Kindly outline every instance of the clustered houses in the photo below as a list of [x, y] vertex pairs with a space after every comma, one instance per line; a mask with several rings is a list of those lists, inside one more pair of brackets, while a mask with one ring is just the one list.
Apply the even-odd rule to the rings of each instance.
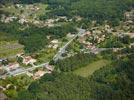
[[37, 69], [39, 70], [34, 73], [29, 73], [31, 72], [26, 73], [30, 78], [31, 76], [34, 80], [38, 79], [44, 75], [48, 73], [51, 73], [54, 69], [54, 67], [48, 64], [43, 67], [46, 69]]
[[33, 74], [33, 79], [38, 79], [44, 75], [44, 74], [51, 73], [54, 69], [54, 67], [48, 64], [44, 66], [45, 70], [39, 70]]
[[91, 49], [95, 50], [95, 45], [100, 43], [104, 41], [107, 35], [112, 33], [113, 29], [109, 27], [111, 26], [107, 25], [103, 26], [105, 27], [95, 27], [90, 30], [91, 31], [86, 31], [84, 34], [80, 35], [78, 40], [79, 40], [80, 43], [84, 44], [84, 46], [88, 49], [93, 50]]
[[22, 62], [23, 64], [28, 65], [29, 64], [34, 65], [34, 63], [38, 62], [36, 61], [38, 60], [34, 59], [30, 56], [25, 56], [22, 54], [18, 54], [17, 57], [21, 57], [23, 59]]
[[134, 20], [134, 11], [130, 11], [132, 12], [126, 12], [124, 15], [126, 20]]
[[[3, 15], [1, 18], [1, 22], [8, 23], [9, 23], [15, 20], [19, 23], [23, 25], [24, 24], [30, 23], [35, 25], [39, 27], [43, 27], [47, 26], [49, 27], [53, 27], [55, 26], [55, 22], [58, 22], [63, 21], [68, 22], [72, 21], [72, 19], [68, 19], [66, 16], [58, 17], [54, 19], [47, 19], [46, 21], [42, 21], [37, 18], [37, 16], [36, 12], [40, 10], [42, 8], [40, 8], [36, 5], [31, 5], [33, 4], [29, 5], [17, 4], [13, 7], [15, 7], [15, 9], [20, 9], [20, 13], [19, 13], [15, 15], [9, 16]], [[10, 6], [9, 5], [8, 9], [12, 8]], [[30, 17], [31, 15], [33, 18], [32, 20]], [[27, 11], [29, 12], [26, 12]]]
[[[26, 73], [28, 76], [33, 78], [34, 79], [38, 79], [43, 76], [43, 75], [47, 73], [51, 73], [54, 69], [54, 66], [48, 65], [50, 64], [46, 64], [42, 67], [44, 68], [39, 68], [38, 71], [35, 72], [31, 71], [27, 71]], [[12, 72], [16, 71], [17, 70], [21, 70], [24, 68], [21, 68], [20, 64], [17, 62], [13, 62], [15, 63], [9, 63], [9, 64], [5, 66], [1, 64], [0, 65], [0, 74], [4, 76], [2, 76], [3, 79], [7, 77], [5, 73], [4, 71], [4, 74], [1, 74], [2, 69], [3, 70], [9, 73]], [[26, 65], [30, 64], [34, 66], [32, 67], [35, 67], [34, 63], [36, 62], [36, 59], [34, 59], [30, 56], [26, 56], [22, 53], [18, 54], [17, 53], [17, 58], [21, 57], [22, 59], [22, 63]], [[51, 43], [58, 43], [58, 41], [54, 41]], [[0, 60], [0, 61], [4, 61], [2, 60]]]
[[28, 57], [23, 57], [23, 62], [21, 63], [24, 63], [26, 65], [30, 64], [33, 65], [36, 61], [36, 59], [34, 59], [30, 56], [26, 56]]
[[35, 5], [31, 5], [33, 4], [29, 5], [26, 5], [26, 9], [29, 10], [29, 9], [35, 12], [41, 9]]
[[18, 23], [22, 24], [27, 23], [28, 23], [28, 20], [24, 18], [20, 18], [22, 19], [18, 20]]
[[76, 35], [74, 34], [68, 33], [66, 37], [68, 38], [72, 38]]
[[126, 12], [124, 15], [125, 19], [125, 23], [124, 21], [125, 25], [123, 25], [124, 28], [122, 29], [127, 30], [125, 29], [129, 30], [130, 28], [133, 29], [134, 25], [133, 27], [134, 21], [134, 10], [133, 10], [129, 12]]
[[5, 23], [9, 23], [15, 21], [13, 20], [17, 20], [17, 17], [13, 16], [8, 16], [8, 17], [4, 15], [2, 15], [1, 20], [1, 22]]
[[62, 20], [67, 21], [65, 22], [71, 21], [66, 18], [68, 17], [62, 16], [64, 17], [59, 17], [55, 19], [47, 19], [44, 23], [43, 21], [43, 26], [45, 26], [52, 27], [56, 25], [54, 23], [59, 21]]
[[8, 65], [4, 65], [0, 64], [0, 74], [5, 74], [6, 71], [11, 71], [15, 70], [20, 67], [19, 64], [20, 63], [15, 62], [13, 63], [9, 63]]

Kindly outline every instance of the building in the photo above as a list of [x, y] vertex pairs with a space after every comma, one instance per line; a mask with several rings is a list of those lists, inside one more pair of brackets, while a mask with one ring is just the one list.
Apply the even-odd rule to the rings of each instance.
[[30, 56], [26, 56], [28, 57], [23, 57], [23, 62], [21, 62], [27, 65], [30, 64], [34, 64], [36, 61], [36, 59], [34, 59]]
[[92, 34], [90, 33], [92, 32], [89, 31], [85, 32], [86, 37], [87, 36], [90, 36]]
[[49, 71], [44, 71], [40, 70], [36, 72], [33, 77], [35, 80], [40, 78], [41, 77], [45, 74], [48, 73], [52, 73]]
[[58, 44], [60, 42], [56, 39], [55, 39], [50, 42], [53, 44]]
[[18, 21], [20, 24], [28, 23], [28, 20], [25, 19], [23, 18]]
[[54, 23], [54, 19], [47, 19], [46, 24], [50, 24]]
[[14, 70], [18, 68], [19, 68], [19, 63], [15, 62], [16, 63], [11, 63], [7, 65], [7, 70], [9, 71]]
[[126, 20], [134, 20], [134, 11], [130, 11], [132, 12], [126, 12], [124, 15]]
[[53, 71], [54, 69], [54, 67], [48, 64], [44, 66], [46, 67], [45, 68], [50, 71]]
[[50, 48], [57, 49], [59, 45], [58, 46], [59, 42], [57, 39], [55, 39], [51, 41], [50, 44], [49, 46], [48, 44], [48, 48]]
[[53, 45], [53, 49], [57, 49], [58, 48], [58, 44], [54, 44], [56, 45]]
[[68, 38], [72, 38], [76, 35], [74, 34], [68, 33], [67, 36]]

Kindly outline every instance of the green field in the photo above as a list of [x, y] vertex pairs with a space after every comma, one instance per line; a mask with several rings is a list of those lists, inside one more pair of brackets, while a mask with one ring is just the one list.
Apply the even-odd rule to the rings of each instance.
[[5, 41], [0, 41], [0, 58], [14, 58], [18, 52], [19, 53], [24, 52], [23, 50], [23, 46], [18, 43], [18, 41], [7, 41], [9, 42]]
[[89, 76], [95, 72], [97, 70], [103, 67], [104, 66], [105, 66], [110, 63], [110, 61], [102, 59], [103, 60], [96, 61], [84, 67], [78, 69], [73, 72], [74, 74], [79, 75], [85, 77]]
[[34, 11], [27, 7], [32, 5], [23, 4], [19, 4], [23, 7], [17, 8], [16, 9], [15, 5], [6, 6], [2, 8], [0, 8], [0, 10], [2, 10], [6, 12], [10, 12], [8, 13], [12, 14], [16, 16], [25, 15], [25, 17], [29, 19], [34, 18], [32, 17], [36, 15], [37, 17], [46, 13], [47, 12], [49, 11], [47, 10], [46, 9], [48, 5], [39, 3], [35, 3], [37, 4], [33, 4], [39, 8], [39, 10], [38, 11]]

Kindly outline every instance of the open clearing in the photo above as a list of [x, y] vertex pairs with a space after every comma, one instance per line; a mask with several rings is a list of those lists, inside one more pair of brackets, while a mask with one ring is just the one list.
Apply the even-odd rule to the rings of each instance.
[[23, 49], [24, 46], [19, 44], [18, 41], [7, 41], [9, 42], [5, 41], [0, 41], [0, 58], [12, 58], [16, 57], [16, 54], [19, 53], [24, 52]]
[[99, 69], [105, 66], [110, 63], [110, 61], [102, 59], [103, 60], [96, 61], [84, 67], [78, 69], [73, 72], [74, 74], [79, 75], [85, 77], [87, 77], [91, 75], [92, 74], [94, 74], [92, 73]]

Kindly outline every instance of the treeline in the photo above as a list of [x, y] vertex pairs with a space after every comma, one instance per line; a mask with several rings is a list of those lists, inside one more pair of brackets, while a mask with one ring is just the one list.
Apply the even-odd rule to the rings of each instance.
[[[43, 0], [0, 0], [0, 4], [5, 4], [3, 5], [8, 4], [10, 3], [11, 4], [18, 4], [19, 3], [28, 4], [41, 2]], [[44, 1], [45, 1], [46, 0], [44, 0]]]
[[55, 68], [61, 71], [66, 72], [72, 71], [78, 68], [85, 66], [91, 62], [97, 59], [96, 56], [97, 55], [86, 53], [79, 53], [75, 55], [68, 58], [62, 60], [58, 60], [55, 65], [57, 67]]
[[107, 38], [106, 39], [105, 41], [104, 41], [99, 44], [99, 47], [106, 48], [122, 48], [122, 47], [130, 45], [131, 41], [133, 41], [133, 39], [132, 37], [131, 39], [129, 35], [125, 35], [120, 37], [114, 36], [110, 36]]
[[112, 65], [110, 65], [95, 72], [92, 76], [90, 80], [91, 84], [90, 86], [91, 88], [91, 96], [97, 100], [133, 100], [134, 98], [133, 94], [134, 90], [134, 77], [133, 73], [134, 69], [134, 56], [133, 54], [123, 58], [123, 60], [119, 60], [115, 63]]
[[112, 65], [107, 66], [97, 71], [91, 76], [87, 78], [85, 78], [71, 74], [72, 73], [60, 73], [60, 74], [55, 72], [52, 74], [48, 74], [44, 75], [41, 79], [37, 81], [32, 83], [27, 90], [20, 92], [18, 98], [20, 100], [25, 100], [23, 99], [30, 100], [45, 100], [43, 99], [50, 100], [133, 100], [134, 84], [134, 77], [133, 73], [134, 69], [134, 55], [129, 55], [121, 60], [115, 61], [117, 62], [112, 63]]
[[88, 80], [84, 78], [77, 76], [76, 76], [72, 74], [59, 74], [57, 75], [47, 74], [40, 79], [40, 80], [35, 82], [30, 85], [26, 91], [23, 91], [19, 93], [19, 100], [45, 100], [43, 99], [48, 100], [89, 100], [90, 98], [90, 88]]
[[0, 3], [4, 4], [9, 3], [16, 3], [14, 4], [19, 3], [29, 4], [36, 3], [42, 3], [55, 4], [69, 4], [73, 2], [80, 1], [78, 0], [1, 0]]
[[16, 22], [8, 23], [7, 24], [3, 23], [0, 22], [0, 32], [5, 33], [7, 37], [13, 38], [14, 39], [19, 40], [19, 44], [20, 42], [23, 46], [24, 44], [24, 48], [27, 53], [32, 53], [37, 51], [40, 50], [46, 46], [49, 40], [46, 37], [49, 35], [51, 35], [52, 40], [54, 38], [62, 38], [64, 37], [70, 32], [74, 33], [77, 32], [77, 31], [74, 26], [73, 26], [70, 24], [60, 26], [50, 27], [45, 27], [41, 28], [31, 25], [27, 27], [25, 25], [21, 25]]
[[80, 16], [92, 21], [93, 20], [95, 20], [100, 23], [101, 22], [105, 21], [103, 20], [107, 20], [111, 23], [116, 23], [120, 20], [122, 20], [124, 16], [124, 12], [133, 8], [134, 8], [134, 4], [133, 0], [100, 0], [102, 1], [98, 0], [47, 0], [47, 4], [49, 4], [48, 10], [49, 8], [50, 12], [48, 12], [48, 15], [53, 16], [69, 16], [67, 17], [74, 16]]
[[70, 18], [77, 16], [80, 16], [90, 21], [95, 20], [100, 23], [101, 23], [106, 20], [111, 24], [116, 24], [121, 20], [123, 20], [124, 14], [124, 12], [130, 10], [134, 8], [134, 4], [133, 0], [101, 0], [1, 0], [0, 3], [5, 3], [5, 4], [9, 2], [16, 3], [22, 3], [27, 4], [32, 3], [43, 3], [48, 4], [48, 8], [46, 8], [50, 11], [46, 13], [48, 14], [43, 15], [45, 16], [44, 20], [46, 17], [49, 18], [57, 16], [66, 16]]
[[23, 3], [27, 4], [32, 3], [44, 3], [49, 5], [47, 9], [51, 10], [43, 17], [46, 17], [46, 15], [50, 17], [59, 16], [66, 16], [70, 17], [79, 16], [83, 17], [89, 20], [95, 20], [99, 22], [101, 22], [105, 20], [107, 20], [113, 23], [117, 23], [118, 21], [123, 19], [124, 12], [128, 10], [130, 10], [134, 8], [134, 4], [133, 0], [101, 0], [1, 0], [0, 3], [5, 3], [5, 4], [9, 2], [18, 3]]

